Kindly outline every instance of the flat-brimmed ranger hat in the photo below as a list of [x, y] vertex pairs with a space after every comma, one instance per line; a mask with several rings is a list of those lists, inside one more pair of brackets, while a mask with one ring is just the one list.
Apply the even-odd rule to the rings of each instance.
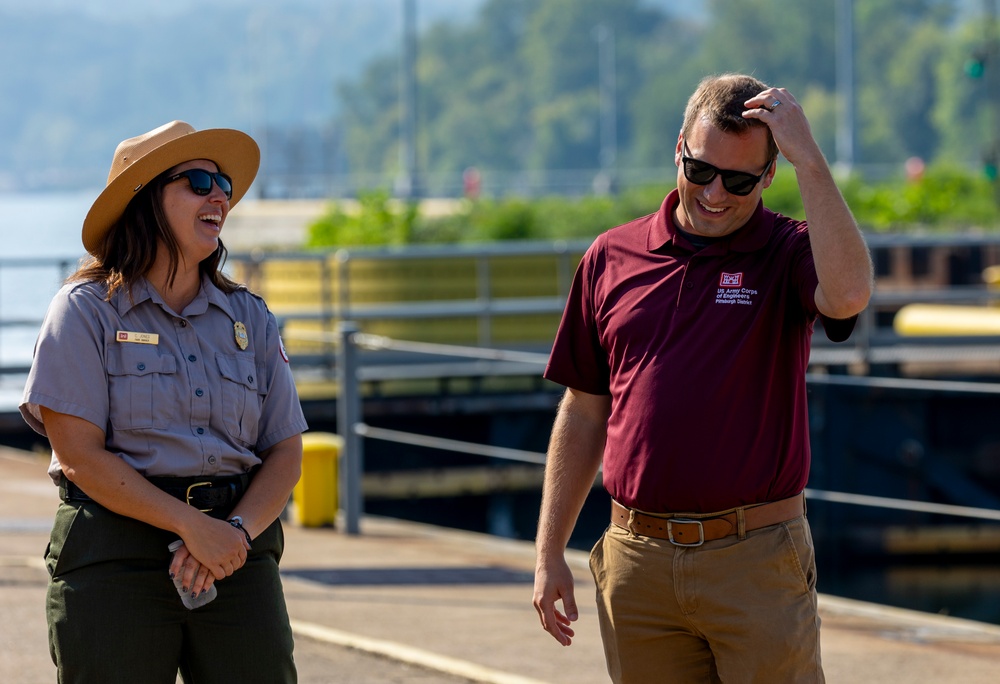
[[214, 161], [220, 170], [232, 178], [232, 196], [229, 202], [232, 207], [244, 196], [256, 175], [260, 160], [259, 147], [249, 135], [233, 129], [209, 129], [198, 131], [183, 121], [173, 121], [147, 133], [125, 140], [118, 145], [111, 166], [106, 187], [92, 205], [83, 224], [82, 241], [87, 251], [95, 255], [102, 239], [121, 217], [134, 195], [163, 172], [179, 164], [196, 159], [204, 159]]

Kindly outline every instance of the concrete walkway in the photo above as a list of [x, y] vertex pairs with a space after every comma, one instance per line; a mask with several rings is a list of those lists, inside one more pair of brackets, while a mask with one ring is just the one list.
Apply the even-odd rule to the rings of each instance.
[[[282, 563], [286, 596], [296, 636], [296, 656], [302, 684], [390, 682], [395, 683], [597, 684], [607, 682], [585, 553], [572, 553], [571, 563], [577, 576], [581, 613], [574, 645], [564, 649], [541, 630], [531, 604], [532, 544], [386, 519], [364, 518], [361, 535], [351, 537], [329, 529], [304, 529], [286, 524], [286, 555]], [[829, 683], [994, 684], [1000, 679], [1000, 627], [822, 596], [823, 656]], [[37, 684], [55, 681], [55, 672], [48, 655], [43, 608], [46, 576], [41, 559], [57, 497], [45, 474], [46, 458], [0, 447], [0, 683]]]

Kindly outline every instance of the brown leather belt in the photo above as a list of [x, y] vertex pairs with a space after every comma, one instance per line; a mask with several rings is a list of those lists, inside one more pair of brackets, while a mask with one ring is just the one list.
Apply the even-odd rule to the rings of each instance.
[[750, 531], [789, 521], [804, 515], [805, 510], [803, 494], [773, 502], [734, 509], [725, 512], [705, 514], [674, 514], [654, 515], [630, 509], [612, 499], [611, 523], [638, 535], [664, 539], [678, 546], [699, 546], [707, 541], [717, 540], [740, 532], [740, 517], [743, 518], [743, 532]]

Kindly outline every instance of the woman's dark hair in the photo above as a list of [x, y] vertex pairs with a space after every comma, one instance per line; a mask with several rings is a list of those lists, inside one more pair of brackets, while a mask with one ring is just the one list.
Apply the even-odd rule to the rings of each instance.
[[[157, 256], [158, 242], [162, 242], [168, 252], [170, 268], [167, 285], [172, 287], [179, 267], [180, 253], [177, 242], [169, 226], [162, 204], [163, 181], [167, 175], [166, 171], [135, 194], [121, 217], [105, 235], [98, 247], [98, 255], [91, 255], [66, 282], [90, 281], [105, 283], [108, 301], [118, 291], [124, 289], [131, 297], [132, 286], [151, 269]], [[234, 291], [240, 286], [221, 271], [228, 253], [220, 238], [217, 249], [199, 264], [200, 273], [207, 275], [214, 285], [227, 294]]]

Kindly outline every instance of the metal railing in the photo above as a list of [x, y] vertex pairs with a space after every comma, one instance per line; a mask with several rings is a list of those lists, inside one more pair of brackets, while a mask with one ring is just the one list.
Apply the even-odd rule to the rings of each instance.
[[[364, 456], [363, 439], [372, 439], [460, 453], [478, 455], [508, 461], [543, 465], [547, 457], [544, 453], [500, 447], [371, 426], [363, 421], [360, 383], [367, 379], [388, 377], [386, 370], [375, 376], [365, 374], [357, 350], [398, 350], [421, 354], [470, 357], [493, 363], [516, 363], [531, 367], [539, 374], [547, 359], [547, 355], [492, 349], [404, 341], [361, 333], [354, 322], [341, 322], [335, 335], [339, 352], [337, 423], [344, 443], [339, 470], [343, 474], [338, 483], [345, 533], [353, 535], [360, 534], [360, 520], [363, 508], [362, 479]], [[964, 517], [982, 520], [1000, 521], [1000, 510], [917, 501], [807, 488], [805, 492], [808, 498], [842, 504]], [[824, 382], [884, 385], [888, 383], [896, 387], [911, 387], [915, 390], [941, 389], [949, 391], [983, 391], [988, 389], [977, 383], [895, 379], [837, 378], [816, 378]], [[1000, 393], [1000, 384], [988, 388]]]
[[[48, 297], [55, 292], [76, 266], [77, 258], [0, 258], [0, 304], [0, 348], [0, 374], [19, 374], [28, 372], [29, 363], [12, 363], [3, 361], [10, 345], [7, 341], [8, 333], [19, 330], [33, 342], [42, 321], [42, 316], [48, 304]], [[16, 304], [18, 311], [13, 314], [9, 313], [12, 304]], [[26, 307], [31, 312], [23, 312]]]
[[[308, 325], [320, 331], [315, 341], [327, 340], [339, 321], [353, 321], [368, 333], [390, 323], [408, 323], [471, 320], [475, 322], [475, 342], [482, 347], [498, 346], [498, 330], [518, 316], [550, 316], [556, 321], [565, 304], [577, 259], [590, 244], [589, 240], [507, 243], [367, 249], [270, 254], [232, 254], [229, 268], [242, 269], [252, 289], [262, 290], [283, 326], [298, 326], [297, 339], [306, 340]], [[972, 358], [1000, 362], [1000, 336], [955, 337], [951, 336], [900, 337], [887, 322], [893, 312], [910, 303], [994, 305], [1000, 303], [1000, 290], [980, 285], [899, 290], [878, 288], [848, 344], [829, 345], [821, 333], [814, 338], [813, 365], [892, 364], [908, 360], [943, 361]], [[405, 292], [406, 297], [375, 301], [358, 292], [364, 278], [356, 278], [358, 268], [373, 264], [390, 274], [398, 266], [436, 258], [450, 264], [471, 260], [475, 267], [467, 293], [449, 293], [449, 298], [418, 299]], [[47, 301], [44, 297], [30, 313], [16, 316], [8, 310], [13, 287], [36, 297], [41, 286], [58, 284], [74, 265], [73, 258], [35, 259], [0, 259], [0, 333], [18, 328], [29, 336], [37, 332]], [[872, 251], [915, 248], [1000, 248], [1000, 235], [867, 235]], [[526, 290], [514, 296], [498, 285], [497, 260], [526, 258], [555, 257], [543, 279], [548, 289], [537, 296]], [[268, 293], [266, 268], [272, 262], [288, 262], [292, 271], [309, 268], [310, 306], [279, 305]], [[325, 343], [312, 352], [291, 350], [298, 365], [331, 368], [335, 366], [335, 348]], [[50, 269], [52, 282], [42, 284], [38, 278], [6, 277], [10, 273], [30, 269]], [[24, 373], [24, 363], [0, 364], [0, 373]], [[523, 348], [542, 348], [540, 338], [523, 343], [511, 342]]]

